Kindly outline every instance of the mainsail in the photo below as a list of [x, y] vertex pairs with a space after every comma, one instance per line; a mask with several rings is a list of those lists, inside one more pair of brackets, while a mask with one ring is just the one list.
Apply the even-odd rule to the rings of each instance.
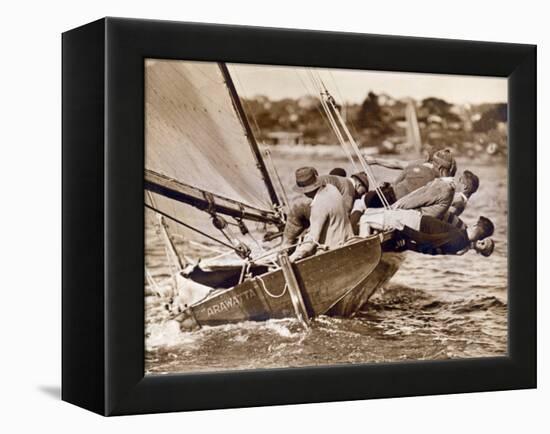
[[[205, 211], [211, 214], [218, 212], [242, 219], [270, 222], [277, 221], [276, 208], [277, 198], [255, 142], [225, 65], [215, 63], [146, 59], [145, 66], [145, 166], [146, 203], [167, 214], [185, 222], [194, 227], [219, 236]], [[176, 226], [170, 228], [189, 237], [189, 231]]]

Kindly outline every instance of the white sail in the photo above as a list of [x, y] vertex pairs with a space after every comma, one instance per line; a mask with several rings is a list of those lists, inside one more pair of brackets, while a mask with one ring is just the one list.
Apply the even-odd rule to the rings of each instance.
[[[199, 62], [147, 59], [145, 63], [145, 169], [168, 179], [265, 211], [273, 211], [272, 201], [263, 175], [250, 143], [243, 121], [240, 117], [219, 64], [208, 62]], [[156, 193], [145, 195], [146, 203], [215, 237], [227, 241], [219, 231], [212, 226], [210, 217], [206, 212], [198, 210], [189, 205]], [[189, 239], [197, 238], [196, 234], [166, 219], [172, 234], [178, 233]]]
[[415, 108], [414, 101], [408, 99], [407, 104], [405, 111], [406, 123], [406, 137], [407, 143], [417, 154], [421, 154], [422, 149], [422, 145], [420, 132]]
[[146, 122], [145, 139], [145, 168], [204, 190], [262, 209], [271, 209], [271, 201], [262, 176], [250, 147], [244, 127], [239, 118], [218, 64], [214, 63], [147, 59], [145, 66], [145, 118]]

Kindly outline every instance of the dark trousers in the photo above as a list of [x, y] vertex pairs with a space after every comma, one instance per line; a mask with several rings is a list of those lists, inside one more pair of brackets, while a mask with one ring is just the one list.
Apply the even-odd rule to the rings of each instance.
[[[367, 208], [382, 208], [383, 204], [380, 198], [375, 190], [367, 192], [365, 196], [365, 204]], [[389, 204], [391, 205], [396, 202], [396, 198], [395, 193], [392, 186], [388, 183], [383, 183], [380, 187], [380, 189], [384, 195]]]
[[422, 253], [434, 255], [445, 254], [455, 254], [469, 246], [470, 242], [466, 231], [457, 229], [455, 226], [430, 216], [422, 216], [420, 224], [420, 231], [415, 231], [405, 226], [401, 232], [407, 241], [407, 248]]

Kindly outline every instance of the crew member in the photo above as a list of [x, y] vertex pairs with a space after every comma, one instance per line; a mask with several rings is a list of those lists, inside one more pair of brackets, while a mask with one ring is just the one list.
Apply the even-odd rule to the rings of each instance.
[[459, 179], [452, 203], [449, 209], [441, 219], [459, 228], [464, 228], [465, 226], [464, 222], [460, 219], [460, 216], [463, 212], [470, 198], [479, 188], [479, 178], [469, 170], [465, 170]]
[[460, 229], [448, 223], [434, 217], [423, 215], [417, 210], [395, 209], [366, 209], [359, 221], [359, 236], [369, 236], [373, 230], [385, 230], [398, 229], [405, 242], [405, 248], [427, 254], [462, 254], [471, 249], [485, 256], [489, 256], [494, 251], [494, 240], [488, 239], [494, 232], [494, 225], [488, 218], [481, 216], [475, 225], [464, 229]]
[[[430, 182], [426, 185], [405, 196], [391, 205], [391, 209], [419, 210], [421, 214], [437, 218], [442, 218], [451, 206], [455, 191], [455, 184], [453, 178], [437, 178]], [[361, 200], [356, 200], [351, 214], [350, 219], [355, 234], [357, 234], [359, 220], [364, 212], [368, 209], [368, 199], [366, 197]]]
[[330, 183], [323, 183], [314, 167], [304, 167], [296, 170], [296, 183], [294, 190], [302, 193], [311, 200], [310, 211], [310, 228], [302, 243], [289, 258], [293, 261], [312, 255], [320, 245], [330, 249], [341, 246], [349, 239], [353, 237], [349, 216], [344, 204], [344, 199], [336, 187]]
[[398, 209], [415, 209], [421, 212], [421, 214], [441, 219], [449, 209], [452, 203], [456, 188], [453, 178], [437, 178], [425, 185], [403, 197], [393, 204], [391, 208]]
[[359, 172], [354, 174], [349, 177], [343, 177], [336, 175], [323, 175], [319, 177], [321, 182], [324, 184], [331, 184], [336, 187], [343, 197], [346, 211], [350, 214], [355, 200], [362, 197], [368, 190], [369, 186], [368, 177], [363, 173]]
[[419, 231], [406, 227], [400, 232], [406, 241], [406, 248], [410, 250], [414, 250], [421, 253], [435, 255], [462, 255], [472, 248], [478, 253], [486, 257], [490, 256], [493, 252], [495, 243], [490, 237], [494, 232], [494, 225], [487, 217], [480, 216], [476, 224], [465, 229], [459, 229], [451, 224], [442, 221], [433, 217], [423, 216], [421, 220]]
[[[450, 149], [445, 149], [436, 152], [429, 160], [416, 160], [404, 166], [399, 176], [390, 184], [386, 183], [380, 186], [389, 204], [392, 204], [403, 197], [437, 178], [453, 176], [456, 171], [456, 163]], [[373, 208], [384, 207], [375, 191], [367, 192], [366, 201], [368, 207]], [[366, 161], [371, 164], [385, 165], [386, 160], [370, 157], [366, 157]], [[397, 168], [388, 164], [388, 167]]]
[[[346, 213], [350, 215], [355, 200], [363, 196], [368, 190], [369, 185], [367, 176], [363, 173], [357, 173], [348, 178], [337, 175], [327, 175], [319, 176], [319, 180], [323, 185], [330, 184], [336, 187], [342, 196]], [[289, 247], [295, 244], [298, 238], [310, 225], [310, 209], [311, 199], [303, 195], [302, 197], [294, 201], [290, 208], [283, 234], [283, 247]]]

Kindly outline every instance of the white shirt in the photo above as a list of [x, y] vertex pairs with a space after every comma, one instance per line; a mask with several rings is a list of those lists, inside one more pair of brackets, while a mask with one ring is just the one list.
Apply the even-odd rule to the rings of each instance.
[[418, 231], [420, 228], [420, 223], [422, 215], [419, 211], [404, 209], [393, 209], [387, 210], [383, 208], [371, 208], [365, 210], [359, 221], [359, 236], [366, 236], [370, 235], [372, 229], [382, 230], [401, 229], [405, 226]]
[[303, 242], [291, 256], [291, 260], [296, 260], [308, 256], [314, 252], [318, 244], [324, 245], [330, 249], [336, 248], [342, 245], [349, 239], [353, 237], [353, 233], [348, 213], [345, 206], [343, 197], [339, 190], [332, 184], [327, 184], [319, 189], [311, 203], [310, 229]]

